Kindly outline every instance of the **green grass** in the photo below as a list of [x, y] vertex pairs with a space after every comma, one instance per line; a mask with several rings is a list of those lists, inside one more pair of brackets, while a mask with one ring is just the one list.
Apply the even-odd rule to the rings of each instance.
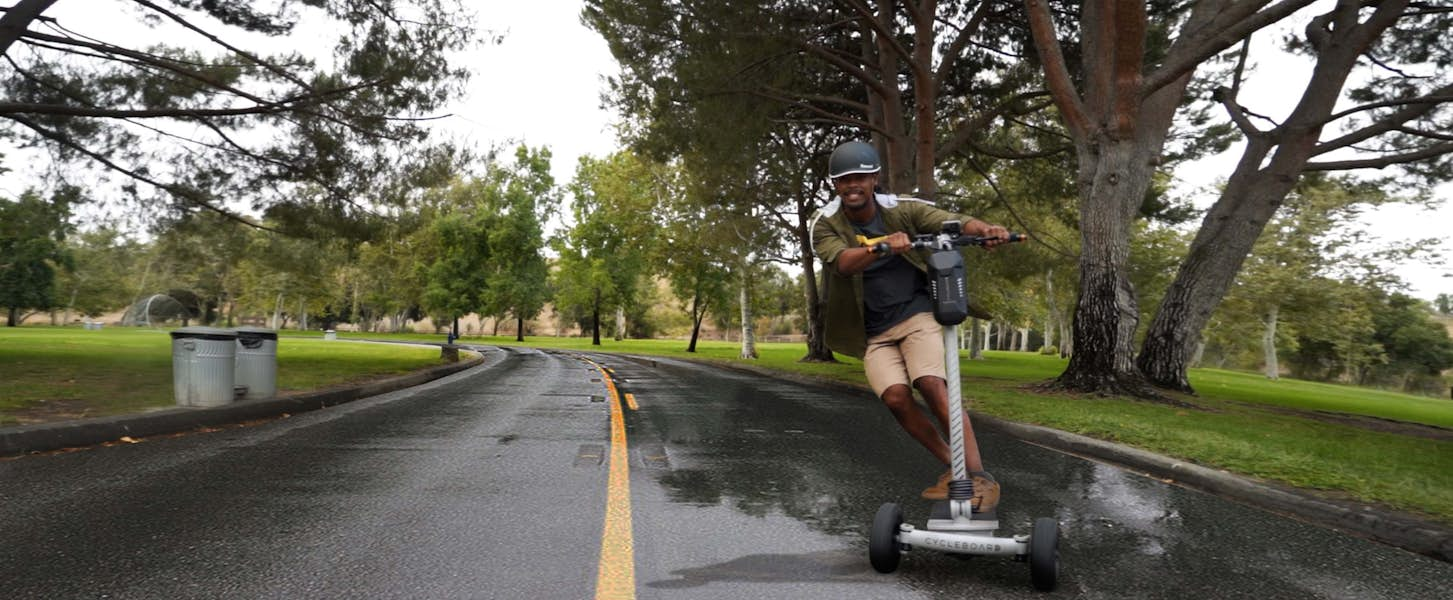
[[[71, 328], [21, 327], [0, 329], [0, 370], [7, 382], [0, 392], [0, 425], [15, 425], [17, 412], [30, 412], [43, 405], [70, 415], [98, 416], [128, 413], [173, 406], [171, 340], [164, 330], [114, 328], [94, 331]], [[403, 373], [440, 363], [438, 349], [324, 341], [320, 339], [282, 337], [278, 349], [278, 386], [282, 393], [304, 391]]]
[[1192, 370], [1191, 382], [1201, 395], [1266, 405], [1306, 410], [1315, 410], [1377, 417], [1394, 420], [1453, 428], [1453, 402], [1445, 398], [1433, 398], [1352, 386], [1287, 379], [1271, 381], [1259, 374], [1211, 369]]

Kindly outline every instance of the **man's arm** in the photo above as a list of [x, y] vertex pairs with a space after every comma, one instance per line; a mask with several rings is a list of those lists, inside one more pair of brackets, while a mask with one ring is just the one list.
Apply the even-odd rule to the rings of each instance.
[[1008, 241], [1008, 231], [1004, 227], [986, 222], [970, 216], [949, 212], [930, 205], [924, 205], [915, 220], [920, 232], [934, 232], [939, 231], [944, 221], [957, 220], [963, 224], [962, 233], [973, 236], [1001, 238], [991, 242], [984, 244], [987, 249]]
[[824, 220], [819, 219], [813, 226], [812, 233], [815, 255], [829, 268], [839, 275], [851, 275], [863, 272], [876, 258], [870, 248], [858, 246], [841, 236]]

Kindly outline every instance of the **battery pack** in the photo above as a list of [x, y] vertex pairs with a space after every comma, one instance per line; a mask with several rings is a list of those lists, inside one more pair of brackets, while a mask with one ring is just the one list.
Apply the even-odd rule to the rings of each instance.
[[931, 253], [927, 260], [934, 317], [941, 325], [956, 325], [962, 323], [968, 316], [968, 307], [963, 256], [956, 250], [942, 250]]

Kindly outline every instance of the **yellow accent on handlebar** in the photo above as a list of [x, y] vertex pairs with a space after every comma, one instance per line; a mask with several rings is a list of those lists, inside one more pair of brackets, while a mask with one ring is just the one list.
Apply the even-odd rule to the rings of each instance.
[[861, 245], [871, 247], [877, 245], [877, 244], [886, 240], [888, 236], [881, 236], [873, 238], [868, 238], [861, 234], [857, 234], [856, 239]]

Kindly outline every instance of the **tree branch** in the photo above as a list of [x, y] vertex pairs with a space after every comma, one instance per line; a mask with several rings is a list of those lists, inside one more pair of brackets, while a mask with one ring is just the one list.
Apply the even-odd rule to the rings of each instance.
[[163, 15], [187, 29], [238, 55], [248, 59], [279, 76], [294, 83], [303, 89], [314, 92], [311, 85], [292, 73], [258, 57], [253, 54], [226, 42], [209, 32], [191, 23], [175, 13], [147, 0], [131, 0]]
[[1147, 75], [1141, 85], [1140, 97], [1147, 97], [1186, 74], [1194, 71], [1198, 66], [1256, 31], [1279, 22], [1299, 10], [1311, 4], [1317, 0], [1285, 0], [1263, 10], [1257, 10], [1269, 2], [1265, 0], [1244, 0], [1233, 4], [1231, 9], [1218, 14], [1205, 25], [1178, 40], [1160, 66]]
[[879, 37], [881, 41], [886, 41], [888, 46], [906, 63], [917, 72], [921, 70], [920, 66], [915, 63], [910, 52], [899, 43], [895, 35], [882, 26], [877, 17], [870, 8], [856, 0], [838, 0], [860, 15], [860, 21], [868, 24]]
[[[1409, 121], [1426, 115], [1439, 105], [1439, 103], [1414, 102], [1404, 101], [1405, 107], [1389, 114], [1368, 126], [1331, 140], [1317, 144], [1312, 153], [1314, 157], [1331, 151], [1350, 146], [1401, 127]], [[1449, 84], [1431, 92], [1427, 97], [1440, 97], [1453, 93], [1453, 84]]]
[[973, 36], [977, 34], [983, 22], [988, 16], [993, 3], [985, 1], [980, 3], [964, 27], [959, 29], [942, 56], [941, 62], [935, 75], [940, 87], [940, 93], [943, 83], [947, 81], [963, 50], [972, 40]]
[[1379, 169], [1394, 165], [1408, 163], [1438, 157], [1453, 152], [1453, 142], [1444, 142], [1416, 151], [1373, 158], [1326, 162], [1308, 162], [1303, 169], [1309, 171], [1323, 171], [1346, 170], [1373, 168]]
[[176, 197], [219, 214], [230, 220], [258, 229], [276, 233], [280, 232], [214, 205], [203, 198], [196, 191], [177, 185], [160, 182], [134, 170], [118, 165], [107, 157], [81, 145], [64, 135], [50, 130], [24, 117], [13, 115], [3, 115], [3, 117], [18, 123], [44, 137], [87, 156], [107, 167], [138, 181], [142, 181], [167, 192]]
[[[308, 99], [307, 94], [296, 96], [289, 100], [272, 101], [219, 82], [202, 74], [183, 67], [184, 62], [148, 53], [136, 51], [101, 42], [92, 42], [32, 32], [28, 32], [23, 36], [26, 43], [62, 52], [125, 63], [143, 69], [155, 67], [233, 94], [264, 106], [279, 106], [288, 102], [297, 102], [289, 110], [312, 116], [341, 125], [361, 134], [378, 139], [397, 141], [393, 138], [322, 112], [306, 110], [304, 106], [311, 104], [322, 104], [325, 99], [381, 84], [383, 80], [365, 82], [344, 88], [322, 92], [309, 88], [315, 102], [301, 102]], [[96, 54], [82, 52], [51, 46], [36, 40], [94, 50]], [[388, 120], [426, 120], [427, 118], [410, 119], [399, 117], [382, 117]]]
[[1229, 116], [1241, 132], [1249, 138], [1259, 138], [1267, 136], [1268, 132], [1259, 129], [1253, 125], [1247, 117], [1247, 111], [1235, 101], [1234, 91], [1224, 87], [1219, 87], [1212, 93], [1212, 98], [1221, 104], [1226, 110]]
[[859, 66], [848, 61], [816, 45], [797, 39], [789, 41], [794, 45], [808, 54], [816, 56], [837, 67], [860, 81], [873, 90], [873, 92], [881, 97], [886, 97], [890, 92], [883, 83]]
[[1414, 98], [1390, 100], [1366, 104], [1351, 108], [1327, 117], [1323, 122], [1324, 125], [1356, 113], [1381, 108], [1422, 104], [1438, 104], [1453, 101], [1453, 95], [1447, 95], [1448, 91], [1453, 91], [1453, 85], [1447, 85], [1431, 94]]
[[[997, 198], [1027, 235], [1032, 233], [1031, 238], [1052, 251], [1066, 258], [1073, 259], [1078, 259], [1077, 255], [1073, 254], [1047, 242], [1043, 234], [1035, 232], [1023, 219], [1008, 200], [992, 176], [975, 161], [973, 157], [964, 154], [966, 161], [972, 169], [976, 171], [990, 187], [995, 194]], [[1053, 240], [1060, 243], [1059, 240]]]
[[1045, 158], [1072, 151], [1074, 146], [1065, 146], [1035, 151], [1022, 151], [986, 146], [970, 141], [966, 146], [975, 152], [982, 155], [1005, 160], [1020, 160]]
[[42, 13], [58, 0], [20, 0], [17, 4], [5, 10], [4, 14], [0, 18], [0, 55], [6, 54], [13, 43], [21, 37], [35, 20], [40, 18]]
[[1064, 119], [1068, 128], [1077, 139], [1086, 139], [1092, 130], [1092, 124], [1087, 116], [1083, 102], [1076, 92], [1063, 56], [1046, 0], [1024, 0], [1036, 49], [1044, 65], [1047, 83], [1052, 96]]
[[7, 116], [15, 114], [37, 114], [108, 118], [170, 118], [238, 116], [247, 115], [273, 114], [292, 110], [288, 105], [266, 105], [224, 109], [179, 108], [163, 109], [107, 109], [56, 104], [0, 102], [0, 115]]
[[1041, 103], [1033, 105], [1021, 111], [1008, 110], [1020, 102], [1047, 96], [1049, 92], [1039, 91], [1018, 94], [981, 113], [963, 121], [954, 127], [952, 135], [939, 146], [938, 153], [946, 155], [955, 153], [975, 135], [988, 128], [993, 119], [1006, 114], [1020, 115], [1033, 113], [1046, 107], [1050, 103]]

